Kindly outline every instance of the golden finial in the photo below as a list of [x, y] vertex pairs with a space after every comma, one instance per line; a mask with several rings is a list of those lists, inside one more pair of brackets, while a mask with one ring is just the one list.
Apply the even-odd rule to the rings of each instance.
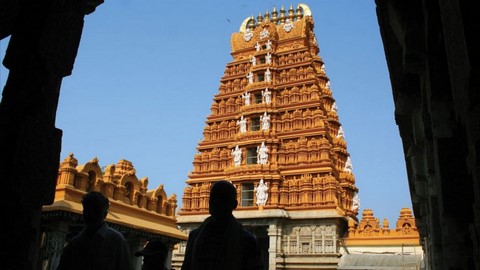
[[90, 163], [94, 164], [98, 164], [99, 161], [97, 157], [92, 158], [89, 162]]
[[262, 13], [260, 12], [258, 16], [257, 15], [257, 19], [258, 23], [262, 23], [263, 21]]
[[265, 16], [265, 22], [269, 22], [270, 20], [270, 14], [268, 10], [267, 10], [264, 16]]
[[281, 24], [285, 23], [286, 19], [286, 12], [283, 5], [282, 6], [280, 12], [280, 22]]
[[389, 223], [387, 219], [385, 218], [384, 217], [383, 223], [383, 227], [384, 229], [388, 229], [389, 227]]
[[272, 16], [271, 21], [276, 24], [278, 21], [278, 13], [275, 6], [273, 6], [273, 10], [271, 14]]
[[296, 11], [296, 20], [300, 20], [303, 16], [302, 11], [300, 5], [298, 5]]
[[291, 21], [293, 21], [295, 17], [295, 13], [293, 12], [295, 12], [292, 5], [290, 5], [290, 7], [288, 11], [288, 19]]
[[250, 18], [250, 20], [247, 25], [248, 28], [252, 30], [255, 28], [255, 20], [253, 14]]
[[78, 164], [78, 160], [75, 158], [73, 153], [69, 153], [67, 157], [65, 158], [63, 162], [64, 164], [68, 164], [68, 166], [75, 168]]

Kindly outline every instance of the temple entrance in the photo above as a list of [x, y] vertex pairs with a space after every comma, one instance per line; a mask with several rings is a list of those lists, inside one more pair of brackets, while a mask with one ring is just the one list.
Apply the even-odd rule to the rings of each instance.
[[260, 245], [261, 253], [264, 263], [265, 268], [263, 269], [269, 269], [269, 251], [268, 253], [269, 245], [268, 226], [244, 226], [246, 230], [250, 231], [252, 233], [256, 236], [258, 240]]

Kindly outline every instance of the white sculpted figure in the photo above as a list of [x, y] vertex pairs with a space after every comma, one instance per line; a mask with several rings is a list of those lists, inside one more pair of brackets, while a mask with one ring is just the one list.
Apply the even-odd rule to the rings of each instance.
[[337, 112], [337, 106], [335, 101], [332, 105], [331, 110], [335, 112]]
[[272, 57], [270, 53], [268, 52], [265, 58], [267, 64], [271, 64], [271, 61]]
[[264, 91], [262, 89], [262, 93], [261, 91], [264, 100], [266, 104], [270, 104], [271, 102], [271, 93], [268, 89], [267, 87]]
[[340, 126], [338, 131], [337, 138], [345, 138], [344, 135], [344, 131], [342, 126]]
[[263, 39], [269, 36], [269, 32], [267, 28], [264, 28], [260, 33], [260, 39]]
[[293, 24], [290, 20], [290, 19], [287, 18], [285, 23], [283, 27], [284, 31], [288, 32], [287, 33], [291, 31], [293, 28], [294, 27]]
[[240, 120], [237, 121], [237, 125], [241, 126], [240, 127], [240, 131], [241, 133], [245, 133], [247, 130], [246, 126], [247, 122], [247, 121], [243, 116], [243, 114], [240, 119]]
[[267, 131], [269, 130], [270, 124], [270, 116], [266, 114], [268, 113], [266, 112], [265, 111], [263, 116], [260, 116], [260, 121], [262, 125], [262, 130]]
[[271, 50], [272, 48], [272, 44], [271, 40], [268, 40], [266, 44], [266, 48], [267, 50]]
[[330, 81], [327, 81], [326, 83], [326, 87], [327, 89], [331, 89], [331, 85]]
[[248, 92], [246, 92], [241, 96], [244, 100], [245, 106], [249, 106], [250, 104], [250, 93]]
[[358, 211], [359, 208], [360, 210], [360, 200], [358, 196], [358, 192], [357, 194], [356, 192], [353, 198], [352, 205], [352, 210], [354, 211]]
[[344, 171], [349, 172], [351, 173], [353, 169], [352, 163], [350, 157], [348, 157], [344, 167]]
[[246, 77], [247, 78], [248, 78], [249, 83], [253, 83], [253, 73], [251, 72], [250, 71]]
[[232, 155], [234, 156], [234, 164], [235, 166], [239, 166], [241, 165], [242, 157], [242, 152], [238, 145], [236, 145], [235, 149], [232, 149], [231, 154]]
[[265, 78], [266, 82], [270, 82], [271, 80], [271, 73], [268, 67], [267, 70], [265, 72]]
[[326, 70], [325, 64], [322, 64], [321, 68], [321, 72], [322, 70], [325, 74]]
[[260, 51], [261, 46], [259, 46], [261, 45], [257, 42], [255, 46], [257, 52]]
[[252, 64], [252, 66], [256, 66], [256, 58], [257, 57], [253, 56], [252, 57], [250, 60], [250, 61]]
[[258, 159], [257, 162], [259, 164], [267, 164], [268, 158], [268, 149], [263, 141], [260, 147], [257, 146]]
[[244, 35], [244, 40], [248, 42], [249, 41], [250, 41], [253, 36], [253, 33], [251, 29], [247, 29]]
[[265, 180], [261, 179], [257, 187], [255, 187], [257, 202], [256, 200], [256, 204], [260, 206], [261, 204], [262, 206], [266, 205], [266, 204], [268, 197], [268, 185], [264, 183], [264, 181]]

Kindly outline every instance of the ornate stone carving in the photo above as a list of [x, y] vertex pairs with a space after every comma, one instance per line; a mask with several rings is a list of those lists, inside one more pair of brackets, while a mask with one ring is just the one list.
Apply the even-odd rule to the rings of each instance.
[[268, 199], [268, 190], [269, 188], [267, 184], [265, 184], [263, 179], [261, 179], [259, 183], [255, 188], [256, 196], [256, 204], [260, 206], [265, 206]]

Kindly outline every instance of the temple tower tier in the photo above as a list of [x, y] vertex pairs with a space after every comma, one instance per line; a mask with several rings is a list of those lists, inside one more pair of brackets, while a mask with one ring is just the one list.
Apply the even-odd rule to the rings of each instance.
[[[358, 208], [355, 196], [358, 192], [344, 135], [344, 130], [339, 121], [337, 107], [323, 61], [320, 56], [311, 11], [307, 5], [300, 4], [295, 8], [276, 10], [245, 19], [239, 31], [231, 35], [231, 54], [234, 60], [227, 64], [217, 92], [213, 98], [210, 115], [206, 118], [202, 141], [198, 142], [197, 151], [193, 158], [193, 169], [188, 176], [177, 223], [185, 233], [196, 227], [208, 216], [208, 203], [210, 187], [215, 181], [230, 180], [237, 188], [238, 206], [234, 213], [243, 225], [256, 234], [264, 251], [265, 262], [269, 269], [324, 268], [335, 267], [339, 260], [341, 239], [348, 229], [348, 220], [357, 220]], [[174, 255], [174, 267], [182, 264], [185, 246], [183, 242]]]

